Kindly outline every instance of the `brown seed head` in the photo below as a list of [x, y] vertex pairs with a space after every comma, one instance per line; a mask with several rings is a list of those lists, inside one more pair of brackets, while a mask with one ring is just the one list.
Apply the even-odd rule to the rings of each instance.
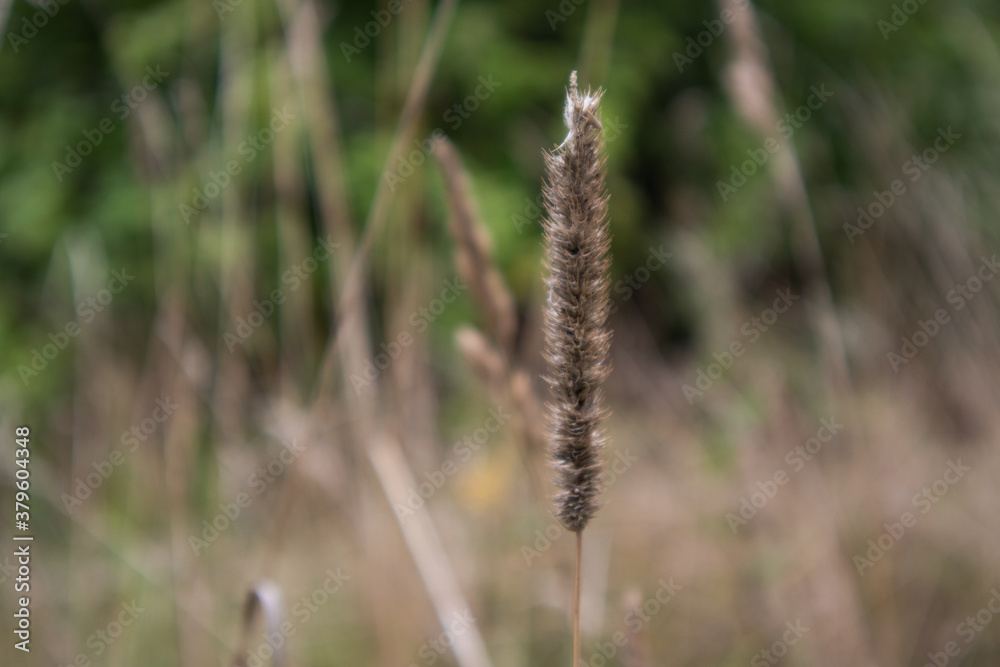
[[606, 326], [609, 308], [608, 295], [609, 236], [607, 226], [607, 198], [605, 193], [602, 127], [598, 110], [601, 92], [580, 94], [574, 72], [571, 76], [565, 115], [569, 132], [564, 142], [546, 157], [547, 181], [544, 190], [547, 214], [543, 222], [547, 254], [549, 296], [545, 314], [545, 351], [548, 367], [546, 379], [551, 387], [553, 400], [550, 405], [551, 443], [559, 492], [556, 513], [568, 531], [580, 532], [597, 510], [602, 467], [600, 456], [605, 439], [600, 427], [604, 418], [601, 385], [610, 370], [607, 357], [612, 334]]

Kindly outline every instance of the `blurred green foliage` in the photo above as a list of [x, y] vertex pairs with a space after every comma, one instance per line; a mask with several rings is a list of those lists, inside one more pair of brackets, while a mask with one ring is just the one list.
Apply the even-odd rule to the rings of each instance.
[[[72, 354], [63, 354], [25, 387], [17, 372], [49, 332], [61, 328], [87, 294], [79, 286], [100, 287], [102, 271], [93, 267], [86, 283], [70, 267], [73, 249], [87, 246], [110, 268], [128, 265], [138, 280], [114, 304], [116, 326], [105, 333], [138, 365], [163, 277], [153, 274], [155, 246], [194, 240], [194, 230], [178, 222], [175, 228], [156, 228], [150, 220], [158, 208], [168, 213], [234, 152], [221, 133], [224, 74], [234, 66], [221, 60], [222, 26], [239, 24], [234, 37], [251, 60], [248, 127], [264, 126], [276, 80], [271, 57], [283, 40], [282, 17], [273, 2], [245, 0], [220, 16], [212, 3], [167, 2], [67, 3], [36, 32], [24, 27], [42, 10], [17, 1], [7, 22], [8, 38], [0, 55], [0, 99], [7, 121], [0, 129], [0, 230], [9, 236], [0, 245], [0, 278], [13, 288], [0, 294], [0, 356], [4, 369], [3, 400], [27, 402], [28, 414], [41, 415], [54, 397], [66, 396]], [[988, 2], [927, 3], [897, 31], [883, 34], [878, 22], [890, 19], [894, 4], [850, 1], [812, 5], [786, 1], [761, 2], [762, 24], [785, 108], [803, 105], [812, 85], [828, 85], [837, 95], [794, 134], [838, 300], [851, 298], [836, 261], [846, 241], [839, 228], [856, 206], [894, 177], [859, 149], [852, 118], [873, 95], [896, 125], [891, 129], [915, 147], [925, 146], [943, 125], [957, 128], [964, 140], [944, 159], [969, 175], [970, 195], [993, 199], [978, 174], [993, 172], [997, 134], [997, 7]], [[608, 146], [615, 281], [643, 263], [647, 250], [676, 226], [699, 228], [721, 260], [757, 271], [748, 289], [793, 272], [787, 235], [770, 179], [761, 170], [727, 202], [720, 201], [716, 187], [761, 139], [735, 112], [721, 85], [729, 52], [723, 37], [715, 38], [682, 68], [677, 58], [720, 14], [713, 3], [623, 2], [608, 43], [597, 45], [588, 83], [606, 88], [605, 119], [622, 131]], [[439, 127], [456, 142], [474, 178], [473, 187], [502, 269], [522, 304], [533, 300], [539, 289], [540, 229], [532, 212], [543, 174], [542, 150], [562, 140], [560, 91], [582, 56], [589, 12], [606, 11], [613, 3], [546, 5], [523, 0], [509, 3], [469, 2], [460, 4], [433, 79], [417, 141]], [[330, 79], [339, 112], [350, 209], [358, 229], [368, 213], [431, 8], [418, 2], [404, 8], [419, 18], [393, 21], [356, 54], [345, 55], [375, 11], [367, 2], [320, 5]], [[276, 276], [269, 152], [240, 175], [241, 193], [250, 209], [254, 255], [264, 268], [257, 291], [267, 294]], [[663, 345], [690, 344], [697, 333], [676, 275], [664, 270], [635, 299]], [[210, 229], [219, 220], [206, 212], [189, 272], [207, 335], [217, 326], [218, 297], [208, 287], [225, 240]], [[438, 266], [448, 266], [451, 250], [438, 176], [428, 160], [421, 169], [424, 244]], [[179, 145], [165, 146], [173, 166], [159, 165], [146, 147], [153, 122], [179, 123], [186, 114], [203, 119]], [[165, 82], [149, 93], [168, 117], [140, 120], [141, 103], [118, 112], [149, 66], [170, 72]], [[457, 125], [449, 111], [466, 99], [484, 75], [501, 83], [495, 92]], [[113, 127], [70, 174], [56, 168], [106, 118]], [[453, 327], [477, 316], [467, 304], [448, 313], [435, 335], [449, 346]], [[993, 217], [984, 216], [974, 223], [990, 238], [997, 238]], [[316, 180], [306, 169], [311, 202], [317, 201]], [[10, 34], [35, 34], [25, 42], [11, 41]], [[317, 302], [317, 311], [330, 316], [329, 303]], [[316, 207], [309, 212], [317, 235]]]

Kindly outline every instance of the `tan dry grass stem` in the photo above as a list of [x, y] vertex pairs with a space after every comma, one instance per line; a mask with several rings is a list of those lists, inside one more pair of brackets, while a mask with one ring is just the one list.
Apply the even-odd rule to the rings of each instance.
[[[350, 366], [349, 351], [342, 349], [353, 322], [360, 314], [359, 303], [365, 296], [366, 278], [373, 246], [383, 227], [388, 216], [392, 193], [384, 177], [400, 157], [416, 133], [421, 111], [427, 98], [431, 80], [441, 56], [448, 27], [457, 5], [457, 0], [443, 0], [436, 9], [412, 77], [382, 171], [353, 259], [345, 275], [337, 304], [336, 326], [329, 339], [321, 365], [321, 374], [315, 389], [315, 403], [320, 408], [323, 404], [322, 399], [332, 392], [338, 356], [346, 367]], [[362, 362], [370, 359], [370, 355], [361, 358]], [[350, 375], [344, 374], [345, 381]]]
[[513, 299], [500, 274], [491, 259], [491, 243], [487, 230], [476, 209], [470, 190], [469, 179], [455, 148], [448, 139], [439, 139], [436, 144], [435, 155], [443, 171], [450, 213], [449, 228], [456, 242], [456, 263], [459, 274], [469, 285], [483, 312], [487, 327], [503, 353], [511, 356], [516, 330], [516, 316]]
[[460, 276], [470, 285], [473, 297], [486, 323], [486, 334], [467, 326], [456, 334], [456, 343], [463, 356], [496, 399], [513, 407], [521, 437], [524, 462], [530, 477], [530, 483], [539, 500], [547, 496], [542, 460], [547, 441], [545, 433], [544, 416], [539, 408], [540, 402], [528, 374], [519, 364], [516, 358], [517, 313], [514, 299], [493, 258], [488, 230], [479, 215], [468, 175], [454, 146], [446, 138], [435, 142], [434, 154], [440, 165], [444, 179], [449, 210], [449, 230], [455, 242], [455, 262]]

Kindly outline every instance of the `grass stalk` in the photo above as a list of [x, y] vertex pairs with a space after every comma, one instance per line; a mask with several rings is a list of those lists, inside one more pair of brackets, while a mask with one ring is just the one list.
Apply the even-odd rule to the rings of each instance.
[[574, 666], [579, 664], [580, 643], [579, 618], [583, 529], [597, 511], [603, 465], [601, 455], [605, 439], [601, 426], [605, 416], [601, 386], [610, 369], [607, 357], [612, 335], [606, 324], [609, 312], [608, 293], [609, 240], [605, 189], [602, 127], [598, 109], [601, 93], [579, 93], [575, 71], [571, 74], [564, 116], [570, 133], [559, 147], [546, 155], [547, 181], [544, 191], [547, 211], [544, 223], [549, 294], [545, 316], [545, 354], [548, 365], [547, 379], [554, 399], [550, 405], [550, 441], [558, 488], [556, 515], [567, 530], [576, 533], [576, 548], [573, 607], [573, 644]]
[[580, 604], [581, 582], [582, 554], [582, 531], [575, 532], [575, 566], [574, 587], [573, 610], [573, 667], [579, 667], [581, 658], [580, 623]]

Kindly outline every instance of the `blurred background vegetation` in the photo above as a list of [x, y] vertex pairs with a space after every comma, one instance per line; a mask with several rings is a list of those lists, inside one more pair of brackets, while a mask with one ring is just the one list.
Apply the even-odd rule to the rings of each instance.
[[[1000, 11], [989, 2], [698, 2], [466, 2], [336, 3], [319, 0], [157, 1], [2, 3], [0, 166], [0, 400], [4, 443], [22, 423], [32, 428], [33, 651], [25, 656], [3, 641], [4, 664], [190, 665], [230, 664], [244, 634], [253, 650], [265, 645], [260, 624], [242, 628], [244, 596], [267, 579], [279, 586], [293, 631], [284, 642], [289, 665], [482, 665], [474, 634], [496, 666], [569, 662], [566, 610], [572, 564], [569, 540], [552, 539], [544, 460], [521, 397], [545, 396], [540, 357], [542, 152], [563, 139], [562, 104], [568, 73], [578, 68], [582, 84], [602, 87], [613, 242], [614, 371], [609, 384], [611, 459], [626, 452], [638, 460], [607, 489], [605, 507], [588, 536], [583, 651], [589, 665], [756, 665], [797, 619], [810, 629], [781, 660], [802, 665], [923, 665], [955, 643], [947, 664], [996, 665], [1000, 647], [987, 604], [994, 593], [1000, 530], [993, 480], [1000, 474], [996, 405], [1000, 372], [997, 283], [974, 279], [998, 242]], [[443, 175], [425, 141], [437, 129], [451, 140], [467, 168], [471, 194], [518, 315], [514, 342], [470, 363], [455, 342], [464, 326], [488, 330], [487, 309], [467, 290], [439, 309], [457, 271]], [[808, 440], [831, 414], [845, 428], [737, 531], [726, 518], [779, 470], [792, 471], [785, 454]], [[923, 514], [913, 498], [958, 460], [972, 468]], [[516, 415], [464, 460], [454, 444], [477, 433], [497, 406]], [[856, 561], [907, 510], [918, 520], [869, 567]], [[454, 464], [411, 524], [392, 505]], [[481, 382], [483, 359], [496, 359], [529, 377], [529, 390]], [[746, 332], [785, 288], [801, 298], [753, 341]], [[253, 501], [202, 549], [194, 542], [242, 491]], [[146, 610], [111, 643], [92, 639], [133, 599]], [[452, 649], [438, 643], [458, 602], [477, 619]], [[294, 611], [340, 567], [348, 581], [307, 616]], [[77, 503], [66, 501], [117, 450], [124, 458]], [[258, 489], [262, 474], [294, 440], [306, 449]], [[99, 302], [114, 270], [135, 277], [107, 303]], [[14, 456], [4, 446], [4, 499], [13, 498]], [[665, 580], [682, 586], [668, 604], [651, 603]], [[12, 574], [3, 569], [5, 615], [13, 612]], [[178, 405], [164, 420], [149, 420], [165, 396]], [[602, 657], [618, 631], [628, 634], [625, 645]], [[671, 254], [664, 267], [648, 263], [658, 247]], [[733, 342], [745, 343], [745, 353], [723, 363]], [[933, 336], [916, 336], [943, 309]], [[124, 437], [136, 427], [144, 436], [135, 450]], [[793, 132], [778, 120], [799, 113]]]

